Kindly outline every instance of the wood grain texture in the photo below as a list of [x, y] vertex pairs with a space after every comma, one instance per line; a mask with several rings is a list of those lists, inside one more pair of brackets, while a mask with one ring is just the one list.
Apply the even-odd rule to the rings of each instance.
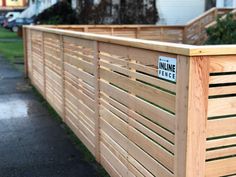
[[227, 137], [223, 138], [210, 140], [207, 141], [207, 149], [214, 148], [216, 148], [226, 146], [230, 146], [235, 145], [236, 139], [236, 137]]
[[208, 117], [223, 116], [232, 115], [236, 113], [235, 106], [236, 108], [236, 97], [222, 97], [224, 98], [219, 98], [209, 99], [208, 110]]
[[29, 33], [27, 33], [27, 28], [23, 27], [22, 29], [23, 33], [23, 46], [24, 50], [23, 48], [24, 52], [24, 74], [25, 78], [28, 78], [28, 73], [29, 75], [28, 70], [28, 42], [29, 44], [28, 37]]
[[230, 117], [228, 118], [224, 118], [212, 120], [208, 120], [207, 127], [207, 137], [218, 137], [228, 135], [232, 135], [236, 134], [236, 117]]
[[175, 131], [176, 138], [175, 145], [176, 143], [175, 160], [175, 176], [177, 177], [181, 176], [186, 177], [203, 177], [205, 174], [205, 158], [206, 136], [206, 129], [208, 88], [208, 68], [208, 63], [207, 58], [201, 57], [178, 57], [177, 68], [178, 68], [177, 83], [177, 92], [176, 114], [176, 133]]
[[209, 72], [212, 73], [229, 72], [235, 72], [236, 70], [236, 57], [232, 55], [233, 56], [221, 56], [209, 57], [210, 63], [210, 68]]
[[206, 163], [206, 175], [204, 176], [209, 177], [222, 176], [226, 176], [231, 174], [235, 174], [236, 172], [236, 157], [231, 157], [233, 158], [224, 159], [220, 160], [210, 161]]
[[[234, 82], [235, 73], [225, 74], [227, 72], [235, 72], [234, 56], [230, 55], [225, 56], [221, 54], [235, 54], [235, 46], [208, 46], [204, 47], [120, 38], [48, 28], [42, 27], [26, 27], [26, 37], [27, 41], [26, 48], [28, 74], [33, 84], [42, 94], [46, 91], [46, 99], [59, 115], [65, 118], [65, 122], [112, 176], [137, 176], [184, 177], [223, 176], [235, 173], [235, 146], [235, 117], [231, 114], [235, 114], [235, 96], [228, 96], [235, 92], [235, 85], [220, 85], [213, 88], [209, 83], [213, 84]], [[177, 59], [177, 83], [171, 83], [156, 77], [158, 69], [157, 63], [159, 56], [165, 56]], [[149, 38], [152, 34], [157, 36], [163, 32], [159, 31], [152, 26], [144, 29], [140, 26], [126, 30], [117, 26], [112, 29], [108, 27], [104, 33], [110, 33], [114, 35]], [[85, 27], [82, 31], [102, 33], [105, 27]], [[176, 31], [167, 30], [168, 37], [162, 35], [162, 39], [168, 40], [172, 35], [181, 35]], [[223, 73], [223, 76], [209, 76], [209, 73]], [[191, 29], [194, 34], [200, 29], [196, 26]], [[230, 115], [226, 118], [216, 117]], [[209, 55], [222, 55], [220, 56], [204, 56]], [[76, 29], [70, 26], [67, 28]], [[214, 158], [224, 158], [215, 160]], [[208, 96], [217, 96], [208, 98]]]
[[95, 88], [95, 96], [94, 94], [95, 102], [94, 110], [95, 114], [95, 147], [95, 153], [96, 159], [99, 163], [100, 161], [100, 119], [99, 121], [100, 117], [99, 109], [100, 105], [100, 89], [99, 82], [100, 78], [99, 63], [99, 59], [98, 55], [99, 51], [99, 45], [97, 41], [95, 41], [94, 44], [94, 60], [93, 64], [94, 72], [93, 70], [94, 75], [94, 79], [95, 85], [94, 90]]

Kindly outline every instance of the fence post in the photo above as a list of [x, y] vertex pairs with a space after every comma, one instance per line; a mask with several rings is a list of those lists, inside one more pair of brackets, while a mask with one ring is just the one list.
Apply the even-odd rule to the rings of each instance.
[[62, 118], [63, 122], [65, 122], [66, 116], [65, 105], [66, 107], [65, 102], [65, 79], [64, 64], [64, 48], [63, 35], [60, 35], [60, 50], [61, 66], [61, 71], [62, 87], [62, 110], [63, 108], [62, 113]]
[[33, 69], [34, 71], [33, 65], [33, 61], [32, 48], [33, 44], [32, 33], [32, 29], [29, 29], [28, 33], [29, 31], [30, 40], [29, 38], [30, 44], [30, 50], [29, 48], [30, 52], [30, 57], [31, 65], [30, 63], [31, 67], [31, 73], [29, 74], [30, 78], [30, 82], [33, 83], [34, 82], [33, 79]]
[[183, 44], [188, 44], [187, 38], [188, 32], [188, 26], [189, 25], [183, 27]]
[[209, 63], [206, 57], [192, 57], [178, 56], [177, 63], [177, 72], [176, 105], [176, 117], [175, 140], [175, 177], [205, 177], [205, 167], [206, 135], [207, 110], [208, 104], [209, 73]]
[[97, 162], [100, 162], [100, 115], [99, 111], [100, 107], [100, 90], [99, 81], [100, 77], [99, 68], [99, 45], [98, 41], [94, 41], [94, 71], [95, 89], [95, 155]]
[[24, 70], [25, 78], [28, 78], [28, 52], [27, 45], [28, 41], [27, 41], [28, 39], [27, 34], [28, 36], [27, 32], [27, 28], [26, 27], [22, 27], [23, 34], [23, 38], [24, 52]]
[[44, 83], [43, 87], [44, 85], [43, 91], [44, 97], [47, 101], [46, 94], [47, 96], [46, 91], [46, 71], [45, 56], [44, 41], [44, 32], [42, 32], [42, 53], [43, 67], [43, 80], [44, 78], [43, 83], [44, 81], [43, 85]]

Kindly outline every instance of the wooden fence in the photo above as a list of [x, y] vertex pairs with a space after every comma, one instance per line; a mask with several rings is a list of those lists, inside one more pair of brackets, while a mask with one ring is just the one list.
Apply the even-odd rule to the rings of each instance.
[[[206, 29], [212, 27], [214, 27], [217, 23], [217, 21], [215, 21], [205, 26]], [[231, 11], [230, 10], [230, 14], [232, 14], [233, 18], [236, 19], [236, 9], [235, 9]], [[227, 12], [226, 14], [221, 16], [220, 20], [225, 20], [228, 14]]]
[[[236, 80], [236, 46], [195, 46], [133, 39], [69, 31], [37, 26], [28, 26], [23, 28], [24, 34], [26, 73], [33, 84], [96, 158], [98, 162], [102, 164], [111, 176], [147, 176], [170, 177], [208, 177], [236, 175]], [[170, 59], [172, 66], [165, 67], [162, 62]], [[171, 72], [170, 81], [162, 78], [168, 76]], [[161, 75], [167, 70], [168, 75]]]
[[120, 37], [125, 37], [141, 39], [156, 41], [162, 41], [178, 43], [183, 43], [184, 37], [184, 26], [178, 25], [180, 26], [168, 26], [146, 25], [60, 25], [58, 26], [51, 26], [52, 28], [69, 30], [81, 32], [86, 32], [98, 34], [109, 35]]
[[125, 37], [141, 39], [156, 41], [161, 41], [178, 43], [191, 44], [196, 45], [203, 44], [207, 37], [206, 32], [206, 27], [211, 24], [215, 22], [218, 16], [221, 16], [233, 10], [229, 8], [223, 9], [212, 8], [200, 16], [192, 20], [185, 25], [159, 26], [161, 25], [69, 25], [49, 26], [52, 28], [69, 30], [81, 32], [86, 32], [98, 34], [109, 35], [121, 37]]
[[189, 44], [196, 45], [203, 44], [206, 40], [207, 38], [206, 29], [209, 24], [216, 23], [216, 21], [217, 17], [222, 16], [228, 13], [234, 9], [225, 8], [227, 9], [221, 9], [213, 8], [211, 9], [200, 16], [194, 19], [188, 23], [186, 24], [184, 34], [185, 40], [184, 38], [184, 43]]

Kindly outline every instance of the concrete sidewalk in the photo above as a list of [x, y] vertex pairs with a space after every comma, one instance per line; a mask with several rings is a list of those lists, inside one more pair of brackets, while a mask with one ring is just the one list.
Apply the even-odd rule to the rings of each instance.
[[23, 78], [23, 74], [15, 69], [2, 58], [0, 58], [0, 177], [81, 177], [89, 177], [98, 176], [94, 166], [82, 160], [82, 155], [75, 147], [69, 139], [60, 124], [50, 117], [48, 111], [42, 106], [37, 97], [33, 93], [31, 88]]

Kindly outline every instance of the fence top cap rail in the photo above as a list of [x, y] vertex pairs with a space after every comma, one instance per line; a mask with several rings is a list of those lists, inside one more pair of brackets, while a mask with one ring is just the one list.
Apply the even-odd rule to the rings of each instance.
[[40, 26], [26, 25], [28, 26], [24, 26], [24, 28], [45, 32], [72, 37], [98, 41], [103, 42], [121, 45], [140, 48], [151, 50], [168, 53], [175, 54], [190, 56], [197, 56], [218, 55], [235, 55], [236, 53], [236, 45], [215, 45], [198, 46], [182, 44], [172, 43], [166, 42], [152, 41], [140, 39], [135, 39], [123, 37], [117, 37], [108, 35], [104, 35], [89, 33], [72, 31], [70, 30], [56, 29], [52, 28], [49, 26]]
[[158, 24], [154, 25], [135, 25], [131, 24], [123, 25], [115, 24], [109, 25], [111, 24], [107, 25], [86, 25], [80, 24], [82, 25], [39, 25], [42, 26], [56, 28], [77, 28], [81, 27], [82, 28], [86, 27], [91, 28], [98, 28], [96, 27], [103, 28], [155, 28], [159, 27], [166, 28], [171, 27], [182, 28], [186, 26], [184, 25], [162, 25]]

